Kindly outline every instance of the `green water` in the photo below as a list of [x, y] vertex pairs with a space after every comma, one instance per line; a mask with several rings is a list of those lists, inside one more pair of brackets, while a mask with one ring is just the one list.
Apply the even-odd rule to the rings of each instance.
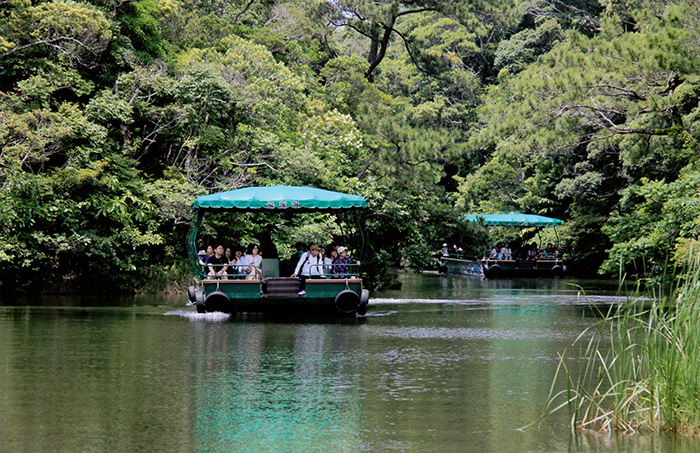
[[120, 299], [76, 298], [4, 301], [0, 309], [0, 451], [57, 452], [100, 451], [436, 451], [510, 452], [515, 451], [697, 451], [700, 441], [660, 437], [571, 435], [564, 411], [536, 427], [522, 428], [537, 420], [545, 404], [560, 353], [568, 348], [572, 370], [578, 365], [570, 345], [583, 328], [594, 321], [576, 284], [583, 285], [591, 300], [602, 305], [620, 302], [613, 284], [564, 280], [516, 280], [488, 281], [467, 277], [403, 274], [403, 290], [372, 294], [368, 316], [357, 320], [267, 318], [259, 316], [199, 315], [184, 305], [185, 297], [144, 297]]

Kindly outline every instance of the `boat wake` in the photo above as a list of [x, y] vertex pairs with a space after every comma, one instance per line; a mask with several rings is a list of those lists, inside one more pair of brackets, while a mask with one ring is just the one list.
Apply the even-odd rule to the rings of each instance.
[[174, 311], [167, 312], [163, 315], [170, 316], [177, 316], [194, 321], [219, 322], [223, 322], [231, 320], [231, 314], [220, 312], [202, 313], [198, 313], [194, 311], [182, 310], [176, 310]]
[[471, 305], [482, 305], [484, 301], [451, 299], [413, 299], [391, 298], [377, 298], [370, 300], [370, 307], [377, 305], [414, 304], [448, 304]]

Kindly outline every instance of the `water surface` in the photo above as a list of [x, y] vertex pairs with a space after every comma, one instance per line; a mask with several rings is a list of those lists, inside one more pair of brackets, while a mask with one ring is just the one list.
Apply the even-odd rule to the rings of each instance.
[[528, 428], [542, 413], [562, 353], [566, 352], [571, 369], [578, 367], [578, 349], [571, 346], [574, 339], [595, 320], [586, 300], [604, 307], [623, 300], [611, 282], [560, 280], [484, 280], [472, 277], [402, 274], [402, 290], [373, 294], [367, 317], [347, 320], [302, 317], [287, 319], [250, 315], [196, 314], [183, 297], [89, 298], [54, 298], [7, 301], [0, 308], [0, 447], [1, 451], [492, 451], [692, 451], [700, 447], [697, 441], [672, 437], [572, 436], [564, 412]]

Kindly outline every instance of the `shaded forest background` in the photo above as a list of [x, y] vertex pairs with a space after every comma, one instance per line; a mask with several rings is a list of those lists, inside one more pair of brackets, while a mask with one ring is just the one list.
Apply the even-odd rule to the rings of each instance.
[[[659, 277], [669, 264], [683, 267], [697, 250], [700, 231], [700, 171], [698, 163], [700, 128], [700, 12], [695, 1], [594, 0], [324, 1], [213, 0], [207, 1], [141, 0], [44, 1], [4, 0], [0, 2], [0, 293], [29, 290], [49, 292], [171, 290], [185, 287], [189, 270], [184, 245], [192, 200], [202, 194], [255, 185], [304, 185], [359, 194], [368, 198], [369, 265], [371, 286], [382, 286], [389, 265], [429, 266], [443, 242], [455, 242], [477, 254], [488, 246], [484, 228], [458, 222], [461, 214], [520, 211], [562, 218], [558, 245], [578, 273]], [[274, 242], [331, 241], [337, 233], [334, 216], [322, 215], [274, 224]], [[207, 240], [232, 245], [257, 241], [272, 221], [246, 216], [237, 220], [213, 219], [204, 231]], [[490, 240], [519, 240], [518, 233], [497, 230]]]

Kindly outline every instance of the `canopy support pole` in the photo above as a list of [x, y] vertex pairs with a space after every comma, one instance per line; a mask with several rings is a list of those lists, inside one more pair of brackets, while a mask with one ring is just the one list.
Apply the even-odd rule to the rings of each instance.
[[186, 238], [186, 247], [189, 259], [192, 266], [193, 273], [195, 277], [201, 280], [204, 276], [201, 266], [197, 264], [199, 260], [195, 243], [198, 231], [202, 223], [204, 215], [204, 210], [199, 209], [196, 213], [196, 216], [190, 225]]
[[360, 234], [361, 238], [361, 244], [359, 260], [364, 261], [365, 255], [367, 250], [366, 249], [367, 245], [366, 236], [361, 220], [360, 216], [358, 211], [355, 211], [355, 217], [357, 222], [358, 230]]

